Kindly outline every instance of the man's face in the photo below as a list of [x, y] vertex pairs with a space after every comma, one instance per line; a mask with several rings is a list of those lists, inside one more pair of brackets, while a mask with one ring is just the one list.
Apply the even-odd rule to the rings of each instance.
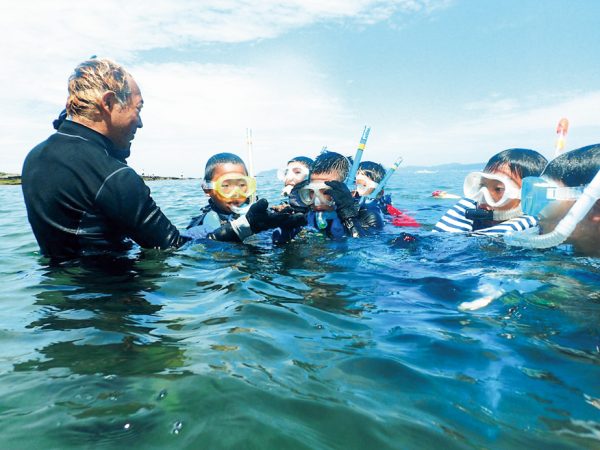
[[[323, 183], [327, 181], [341, 181], [338, 174], [334, 172], [326, 172], [328, 173], [311, 174], [310, 181], [312, 183]], [[316, 205], [311, 205], [311, 209], [315, 211], [331, 211], [335, 210], [335, 205], [330, 205], [322, 204]], [[328, 195], [321, 192], [318, 194], [319, 198], [323, 198], [327, 202], [333, 202], [333, 199]], [[325, 189], [321, 189], [324, 191]]]
[[140, 115], [141, 110], [143, 106], [143, 99], [139, 87], [133, 78], [128, 77], [131, 94], [128, 103], [122, 105], [115, 103], [110, 112], [110, 123], [108, 126], [108, 133], [107, 137], [112, 141], [116, 148], [123, 150], [128, 149], [133, 139], [138, 128], [142, 128], [143, 124]]
[[[225, 213], [232, 213], [231, 206], [240, 207], [247, 201], [248, 197], [240, 194], [230, 198], [223, 197], [216, 189], [205, 189], [206, 194], [211, 198], [218, 209]], [[214, 182], [226, 174], [248, 175], [243, 165], [230, 163], [225, 163], [223, 164], [218, 164], [215, 168], [212, 179], [213, 183]]]
[[[566, 242], [572, 245], [577, 253], [592, 256], [600, 256], [600, 201], [597, 201], [594, 206], [579, 223]], [[539, 224], [542, 235], [552, 232], [560, 221], [564, 218], [576, 201], [574, 200], [555, 201], [540, 212]], [[564, 186], [563, 183], [553, 180], [558, 186]]]

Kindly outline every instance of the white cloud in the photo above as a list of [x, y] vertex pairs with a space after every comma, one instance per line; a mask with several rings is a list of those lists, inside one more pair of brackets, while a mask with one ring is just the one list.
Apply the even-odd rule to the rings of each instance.
[[[145, 102], [143, 113], [144, 128], [138, 133], [132, 149], [130, 163], [141, 171], [201, 176], [206, 159], [216, 152], [229, 151], [246, 158], [246, 127], [253, 128], [256, 166], [259, 171], [285, 163], [287, 158], [303, 152], [313, 154], [320, 150], [325, 136], [339, 133], [340, 123], [346, 123], [349, 118], [341, 101], [332, 96], [329, 88], [321, 76], [302, 60], [289, 60], [277, 67], [264, 65], [259, 68], [189, 64], [144, 65], [130, 68], [141, 86]], [[161, 90], [150, 87], [162, 86]]]
[[[0, 167], [18, 171], [28, 149], [51, 132], [50, 123], [66, 100], [66, 78], [78, 62], [94, 54], [114, 58], [135, 72], [145, 51], [160, 50], [176, 59], [188, 48], [202, 44], [237, 43], [273, 38], [295, 29], [326, 21], [350, 21], [365, 24], [387, 19], [396, 12], [429, 11], [445, 1], [417, 0], [298, 0], [249, 2], [245, 0], [160, 0], [151, 2], [106, 0], [101, 2], [43, 1], [16, 2], [2, 8], [0, 19], [0, 34], [3, 69], [0, 73], [0, 111], [5, 125], [10, 124], [0, 138]], [[271, 77], [250, 67], [217, 67], [193, 65], [190, 72], [174, 65], [141, 66], [139, 75], [147, 77], [145, 96], [156, 97], [156, 105], [168, 105], [168, 113], [147, 114], [148, 123], [155, 122], [158, 128], [170, 123], [174, 111], [190, 111], [190, 102], [199, 103], [205, 108], [188, 131], [179, 126], [180, 136], [202, 131], [201, 124], [211, 124], [215, 132], [204, 133], [206, 145], [232, 147], [234, 140], [223, 139], [223, 132], [232, 137], [239, 127], [254, 126], [257, 139], [263, 130], [285, 129], [286, 124], [303, 123], [304, 134], [267, 134], [269, 139], [284, 138], [279, 148], [310, 148], [328, 132], [340, 127], [344, 109], [333, 90], [324, 85], [317, 74], [302, 78], [289, 71], [284, 75], [290, 79]], [[179, 90], [178, 101], [185, 99], [184, 105], [162, 101], [173, 97], [173, 87]], [[169, 133], [163, 131], [159, 137], [149, 128], [139, 135], [149, 134], [158, 141]], [[175, 147], [192, 148], [192, 143], [176, 142]], [[178, 74], [180, 81], [174, 81], [168, 71]], [[216, 92], [220, 103], [213, 104]], [[312, 134], [322, 136], [313, 142]], [[138, 154], [132, 161], [142, 160]], [[188, 125], [191, 121], [176, 121]]]
[[[549, 158], [553, 157], [555, 143], [557, 136], [555, 132], [559, 120], [563, 117], [567, 117], [571, 123], [566, 142], [567, 150], [599, 142], [600, 126], [600, 91], [581, 93], [572, 92], [559, 98], [553, 95], [548, 98], [537, 98], [537, 104], [532, 103], [532, 98], [499, 100], [496, 95], [491, 96], [489, 104], [481, 101], [478, 105], [478, 117], [474, 119], [466, 116], [458, 117], [447, 123], [427, 123], [417, 127], [407, 124], [403, 130], [393, 132], [383, 139], [387, 148], [405, 149], [403, 155], [406, 164], [433, 164], [453, 162], [484, 162], [497, 152], [511, 147], [531, 148], [540, 152]], [[498, 102], [511, 105], [503, 110], [497, 107]], [[489, 112], [497, 109], [496, 114], [480, 114], [481, 110]], [[462, 109], [466, 111], [473, 106], [471, 102]], [[519, 106], [526, 103], [527, 107]]]
[[[277, 55], [256, 65], [181, 63], [189, 58], [185, 50], [202, 45], [218, 45], [269, 39], [315, 23], [348, 21], [365, 26], [390, 19], [397, 13], [427, 13], [450, 4], [446, 1], [384, 0], [307, 0], [258, 2], [210, 0], [199, 3], [191, 0], [145, 2], [137, 1], [76, 3], [61, 1], [17, 2], [0, 13], [0, 40], [11, 45], [2, 45], [3, 69], [0, 73], [0, 107], [4, 128], [0, 138], [0, 170], [18, 171], [28, 150], [51, 132], [51, 122], [66, 100], [66, 78], [76, 64], [92, 54], [107, 55], [125, 64], [140, 84], [146, 103], [143, 113], [145, 127], [137, 134], [130, 163], [138, 170], [163, 174], [199, 176], [206, 160], [213, 152], [232, 151], [245, 156], [245, 128], [253, 128], [257, 170], [276, 167], [297, 154], [315, 155], [323, 145], [346, 154], [354, 152], [365, 121], [375, 121], [365, 156], [389, 164], [401, 153], [407, 164], [431, 164], [455, 161], [484, 161], [497, 151], [517, 145], [553, 152], [555, 123], [565, 115], [572, 123], [566, 146], [572, 148], [596, 142], [600, 125], [600, 92], [569, 92], [559, 97], [537, 95], [526, 98], [509, 98], [498, 93], [469, 102], [455, 110], [459, 113], [438, 123], [426, 118], [410, 123], [396, 123], [394, 111], [377, 111], [377, 117], [363, 117], [342, 94], [342, 86], [336, 86], [330, 74], [318, 72], [318, 65], [298, 54]], [[144, 51], [159, 50], [173, 61], [153, 65], [144, 60]], [[398, 108], [410, 108], [399, 100]]]

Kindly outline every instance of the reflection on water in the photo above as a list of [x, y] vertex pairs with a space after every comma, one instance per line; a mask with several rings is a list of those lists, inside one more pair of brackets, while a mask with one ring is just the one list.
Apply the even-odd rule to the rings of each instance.
[[[400, 186], [392, 189], [399, 203], [426, 223], [414, 243], [399, 239], [398, 229], [389, 229], [379, 238], [332, 242], [315, 235], [276, 249], [264, 238], [246, 246], [205, 241], [172, 253], [146, 252], [49, 268], [37, 254], [30, 231], [22, 225], [25, 218], [19, 191], [0, 191], [0, 208], [11, 218], [0, 221], [6, 239], [1, 242], [0, 288], [5, 314], [0, 324], [0, 413], [3, 421], [2, 448], [116, 448], [127, 444], [139, 448], [541, 448], [591, 448], [600, 446], [600, 294], [600, 265], [597, 260], [567, 256], [562, 251], [546, 252], [515, 251], [489, 240], [429, 234], [428, 230], [447, 205], [425, 198], [432, 189], [415, 181], [409, 198]], [[155, 198], [182, 227], [196, 208], [195, 188], [183, 181], [152, 185]], [[488, 307], [471, 313], [457, 309], [461, 302], [475, 300], [491, 288], [498, 296]]]

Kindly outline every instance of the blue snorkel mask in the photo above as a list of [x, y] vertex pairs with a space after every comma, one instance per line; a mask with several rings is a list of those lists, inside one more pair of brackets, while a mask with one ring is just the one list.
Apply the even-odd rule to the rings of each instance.
[[533, 216], [539, 216], [543, 210], [558, 201], [578, 200], [581, 196], [586, 186], [572, 187], [562, 187], [553, 182], [541, 177], [527, 177], [523, 179], [521, 191], [521, 202], [523, 213]]

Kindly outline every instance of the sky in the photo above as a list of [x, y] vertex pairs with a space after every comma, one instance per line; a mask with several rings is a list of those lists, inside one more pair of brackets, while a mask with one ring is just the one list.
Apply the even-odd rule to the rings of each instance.
[[571, 122], [565, 145], [568, 150], [600, 142], [600, 2], [593, 0], [285, 0], [182, 0], [74, 2], [21, 0], [0, 5], [0, 118], [0, 171], [18, 173], [29, 150], [53, 133], [51, 122], [64, 106], [67, 96], [67, 79], [77, 64], [93, 55], [111, 58], [124, 66], [140, 86], [145, 104], [142, 112], [143, 128], [137, 132], [128, 162], [138, 173], [192, 177], [202, 176], [207, 158], [218, 152], [233, 152], [248, 160], [246, 130], [251, 128], [255, 172], [282, 167], [295, 155], [316, 156], [323, 147], [353, 156], [365, 125], [372, 128], [363, 158], [389, 165], [401, 155], [406, 166], [485, 162], [496, 152], [515, 147], [536, 149], [549, 158], [554, 155], [557, 122], [564, 116]]

